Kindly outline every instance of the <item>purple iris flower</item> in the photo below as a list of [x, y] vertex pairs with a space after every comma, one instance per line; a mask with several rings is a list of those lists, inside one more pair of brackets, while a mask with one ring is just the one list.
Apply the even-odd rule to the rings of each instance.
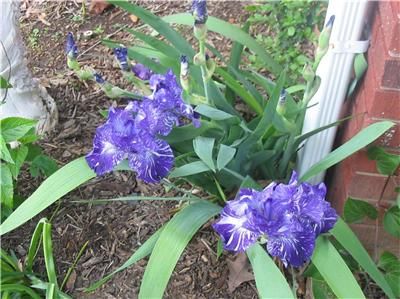
[[294, 172], [288, 184], [279, 184], [274, 182], [261, 191], [257, 191], [250, 189], [241, 189], [237, 198], [228, 202], [221, 213], [221, 217], [213, 226], [223, 240], [225, 249], [237, 252], [246, 250], [262, 236], [267, 239], [267, 251], [273, 256], [279, 257], [285, 265], [289, 264], [296, 267], [301, 266], [311, 258], [315, 245], [315, 240], [319, 234], [324, 233], [332, 229], [337, 219], [337, 215], [335, 211], [325, 199], [326, 193], [326, 188], [324, 184], [312, 185], [305, 183], [299, 183], [296, 172]]
[[139, 123], [138, 126], [145, 126], [151, 129], [152, 133], [157, 133], [166, 136], [172, 129], [174, 125], [179, 125], [181, 117], [190, 119], [195, 127], [199, 127], [200, 125], [199, 117], [194, 112], [192, 107], [184, 102], [182, 98], [182, 88], [178, 85], [176, 77], [170, 69], [165, 75], [156, 74], [151, 76], [148, 82], [153, 93], [148, 99], [143, 101], [142, 105], [142, 109], [138, 114], [141, 116], [137, 119]]
[[127, 57], [128, 51], [126, 47], [121, 46], [121, 47], [114, 48], [114, 54], [119, 63], [121, 69], [125, 71], [127, 71], [129, 67]]
[[144, 64], [136, 63], [132, 68], [132, 70], [135, 75], [136, 76], [142, 80], [149, 80], [153, 73], [150, 69], [143, 65]]
[[[158, 182], [167, 175], [173, 166], [174, 158], [172, 150], [168, 143], [160, 138], [169, 134], [174, 126], [180, 126], [182, 118], [190, 119], [196, 124], [200, 123], [191, 106], [184, 103], [181, 96], [182, 90], [177, 83], [174, 74], [170, 71], [163, 75], [153, 75], [149, 81], [154, 83], [152, 96], [141, 101], [130, 102], [125, 109], [111, 107], [105, 124], [97, 128], [93, 144], [93, 149], [86, 157], [88, 165], [99, 175], [111, 172], [117, 164], [127, 158], [130, 166], [136, 172], [138, 177], [144, 181], [150, 183]], [[99, 74], [94, 74], [96, 81], [100, 83], [105, 82]]]
[[193, 17], [194, 15], [195, 20], [195, 24], [205, 24], [207, 20], [208, 16], [207, 9], [207, 4], [206, 0], [193, 0], [191, 10]]
[[67, 39], [66, 44], [65, 51], [68, 56], [68, 57], [73, 58], [77, 58], [78, 52], [78, 50], [74, 40], [73, 34], [70, 32], [68, 32], [67, 35]]

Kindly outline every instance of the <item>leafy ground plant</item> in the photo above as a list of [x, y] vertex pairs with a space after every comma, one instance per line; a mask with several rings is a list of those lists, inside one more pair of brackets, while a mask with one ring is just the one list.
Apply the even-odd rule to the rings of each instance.
[[[1, 263], [1, 268], [2, 272], [0, 285], [2, 298], [29, 298], [38, 299], [42, 298], [51, 299], [65, 299], [72, 298], [61, 291], [69, 277], [76, 263], [87, 244], [83, 246], [75, 261], [67, 273], [60, 287], [58, 284], [56, 271], [53, 254], [53, 245], [51, 235], [51, 225], [46, 218], [42, 218], [38, 223], [32, 237], [25, 262], [18, 260], [13, 252], [9, 253], [2, 249], [0, 257]], [[46, 269], [47, 277], [36, 273], [33, 270], [34, 263], [41, 246], [42, 246]]]
[[[266, 48], [266, 49], [277, 62], [284, 65], [289, 65], [289, 76], [295, 83], [301, 76], [302, 69], [305, 63], [310, 62], [312, 58], [310, 53], [305, 53], [304, 49], [306, 45], [310, 45], [316, 43], [318, 36], [316, 29], [321, 27], [323, 23], [327, 2], [321, 1], [296, 1], [285, 0], [281, 1], [260, 1], [256, 4], [247, 5], [246, 9], [252, 13], [248, 20], [251, 30], [255, 30], [255, 36], [258, 42]], [[253, 66], [257, 69], [263, 69], [263, 64], [259, 57], [255, 55], [248, 55]]]
[[[387, 188], [388, 183], [391, 178], [400, 167], [400, 156], [386, 151], [380, 147], [373, 146], [368, 149], [368, 155], [370, 159], [376, 161], [377, 170], [381, 174], [387, 176], [386, 181], [381, 192], [381, 196], [375, 206], [362, 199], [347, 198], [344, 208], [344, 220], [348, 223], [361, 223], [365, 218], [369, 218], [375, 221], [375, 244], [378, 244], [379, 231], [378, 212], [384, 209], [383, 226], [384, 230], [395, 238], [400, 238], [400, 194], [397, 186], [396, 188], [397, 198], [394, 198], [392, 206], [387, 206], [381, 202]], [[383, 270], [385, 276], [395, 295], [399, 298], [400, 294], [399, 282], [400, 280], [400, 261], [392, 252], [385, 251], [381, 255], [377, 264], [379, 268]]]
[[[118, 99], [118, 104], [109, 109], [105, 123], [97, 128], [91, 153], [71, 162], [48, 178], [0, 227], [1, 234], [5, 234], [24, 223], [70, 191], [98, 175], [120, 170], [135, 171], [137, 178], [149, 183], [160, 182], [170, 188], [183, 189], [181, 185], [189, 183], [202, 189], [206, 195], [200, 197], [185, 191], [179, 198], [157, 198], [134, 196], [120, 200], [180, 200], [181, 204], [174, 216], [139, 248], [123, 265], [88, 289], [93, 290], [118, 272], [150, 254], [138, 298], [161, 298], [177, 261], [196, 231], [212, 218], [221, 212], [221, 220], [214, 225], [221, 236], [221, 244], [229, 250], [246, 252], [252, 264], [260, 298], [279, 297], [293, 298], [297, 296], [295, 285], [290, 286], [269, 254], [277, 257], [289, 267], [315, 267], [320, 277], [337, 297], [360, 298], [364, 296], [351, 271], [330, 240], [335, 238], [370, 275], [389, 297], [394, 298], [393, 292], [386, 280], [347, 225], [336, 214], [325, 200], [325, 184], [311, 186], [304, 181], [336, 164], [373, 141], [393, 125], [391, 122], [379, 122], [367, 127], [348, 142], [332, 152], [299, 178], [294, 174], [288, 184], [284, 184], [292, 174], [298, 149], [307, 138], [338, 123], [301, 135], [302, 124], [308, 103], [319, 87], [321, 79], [314, 74], [320, 60], [327, 51], [334, 18], [330, 18], [321, 33], [313, 63], [305, 66], [303, 74], [305, 82], [303, 99], [296, 103], [289, 93], [300, 88], [288, 85], [285, 71], [254, 39], [243, 30], [216, 18], [207, 16], [206, 1], [193, 1], [192, 14], [178, 14], [160, 18], [137, 5], [116, 0], [114, 4], [139, 18], [163, 37], [163, 41], [140, 31], [127, 30], [143, 43], [122, 46], [120, 41], [104, 40], [105, 44], [112, 48], [125, 79], [134, 86], [133, 90], [121, 89], [92, 69], [81, 66], [77, 59], [78, 49], [71, 32], [67, 37], [67, 65], [82, 80], [92, 80], [111, 98]], [[261, 57], [265, 67], [277, 78], [276, 82], [254, 71], [246, 71], [239, 68], [244, 46]], [[214, 31], [235, 41], [229, 62], [213, 47], [207, 43], [207, 30]], [[198, 43], [197, 52], [168, 22], [192, 26]], [[234, 108], [238, 100], [247, 106], [249, 117], [245, 117]], [[256, 181], [275, 181], [264, 190]], [[301, 198], [302, 207], [298, 206], [294, 199], [296, 194]], [[271, 204], [280, 210], [269, 214]], [[218, 58], [223, 62], [217, 66], [214, 57]], [[229, 201], [234, 194], [238, 194], [235, 200]]]
[[39, 138], [35, 132], [35, 126], [38, 121], [16, 117], [10, 117], [0, 120], [1, 133], [0, 134], [1, 149], [0, 156], [1, 162], [0, 166], [1, 172], [1, 219], [4, 220], [14, 209], [20, 205], [24, 198], [14, 192], [17, 184], [21, 168], [26, 164], [29, 168], [30, 173], [33, 178], [40, 176], [49, 176], [58, 169], [56, 162], [52, 159], [43, 153], [40, 147], [34, 144]]

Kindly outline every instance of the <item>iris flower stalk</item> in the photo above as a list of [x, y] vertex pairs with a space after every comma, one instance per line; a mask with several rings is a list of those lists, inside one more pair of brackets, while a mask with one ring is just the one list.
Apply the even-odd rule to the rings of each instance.
[[194, 36], [198, 39], [199, 43], [199, 52], [195, 55], [193, 59], [195, 64], [200, 66], [201, 70], [204, 89], [206, 100], [210, 104], [210, 97], [209, 97], [207, 85], [212, 75], [207, 67], [205, 45], [207, 34], [207, 28], [206, 24], [208, 17], [207, 8], [207, 4], [206, 0], [193, 0], [191, 9], [194, 20]]
[[151, 91], [148, 87], [143, 81], [149, 79], [152, 73], [149, 69], [144, 66], [140, 64], [136, 64], [135, 66], [132, 66], [130, 61], [128, 58], [128, 49], [122, 45], [119, 47], [114, 48], [114, 53], [115, 57], [118, 62], [124, 78], [130, 83], [132, 83], [146, 95], [150, 95]]

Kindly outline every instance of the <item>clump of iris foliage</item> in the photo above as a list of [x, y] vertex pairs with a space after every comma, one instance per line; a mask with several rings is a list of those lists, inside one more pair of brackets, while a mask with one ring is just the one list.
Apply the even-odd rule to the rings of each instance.
[[[95, 81], [108, 97], [118, 100], [118, 104], [110, 108], [105, 123], [96, 130], [93, 143], [93, 150], [84, 157], [70, 162], [44, 182], [1, 226], [1, 235], [9, 232], [22, 224], [70, 191], [98, 175], [120, 170], [135, 171], [137, 178], [149, 183], [159, 182], [169, 188], [174, 188], [179, 196], [167, 199], [181, 201], [180, 207], [176, 214], [132, 254], [124, 264], [87, 289], [91, 291], [107, 281], [115, 274], [150, 254], [138, 298], [161, 298], [178, 259], [193, 236], [205, 223], [220, 214], [220, 218], [212, 223], [221, 238], [217, 250], [245, 251], [252, 265], [259, 294], [262, 298], [296, 298], [296, 285], [290, 285], [271, 257], [276, 257], [292, 270], [293, 282], [300, 273], [306, 273], [321, 288], [330, 289], [337, 297], [360, 298], [365, 297], [356, 280], [335, 246], [348, 252], [383, 290], [389, 297], [394, 298], [393, 292], [384, 277], [350, 229], [337, 215], [326, 200], [326, 188], [324, 184], [310, 185], [307, 180], [372, 142], [394, 124], [387, 122], [374, 123], [299, 176], [294, 171], [297, 152], [307, 138], [341, 122], [335, 123], [302, 135], [302, 124], [309, 101], [318, 89], [321, 81], [315, 71], [329, 48], [330, 33], [334, 24], [334, 15], [330, 18], [321, 33], [313, 62], [304, 67], [303, 76], [305, 84], [301, 101], [294, 101], [291, 95], [292, 89], [286, 82], [286, 72], [254, 39], [243, 30], [207, 14], [206, 1], [194, 0], [191, 9], [192, 14], [184, 13], [167, 16], [162, 19], [137, 5], [123, 1], [110, 1], [115, 5], [138, 17], [162, 36], [164, 41], [132, 29], [127, 30], [142, 43], [124, 44], [120, 41], [104, 40], [105, 45], [112, 47], [125, 79], [133, 86], [131, 90], [123, 89], [106, 80], [93, 69], [81, 67], [77, 59], [78, 50], [72, 35], [68, 33], [67, 50], [67, 64], [80, 79]], [[276, 82], [254, 71], [246, 71], [239, 68], [244, 47], [260, 57], [266, 68], [277, 78]], [[231, 55], [228, 60], [207, 42], [207, 30], [214, 31], [234, 41]], [[168, 22], [192, 26], [198, 43], [197, 52]], [[245, 118], [234, 108], [238, 100], [248, 107], [250, 118]], [[187, 182], [205, 192], [206, 196], [200, 197], [185, 189]], [[155, 200], [159, 198], [132, 195], [119, 200]], [[265, 189], [256, 182], [271, 181]], [[216, 65], [215, 56], [222, 62]]]

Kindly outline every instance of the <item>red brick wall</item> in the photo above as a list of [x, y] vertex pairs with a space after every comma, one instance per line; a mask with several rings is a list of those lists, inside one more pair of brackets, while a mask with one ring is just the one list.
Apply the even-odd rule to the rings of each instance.
[[[376, 142], [393, 153], [400, 154], [400, 1], [380, 1], [375, 3], [370, 47], [367, 54], [367, 58], [369, 66], [364, 78], [356, 95], [351, 100], [350, 114], [358, 116], [340, 129], [337, 145], [343, 144], [363, 128], [374, 122], [382, 120], [390, 120], [397, 124]], [[337, 210], [342, 214], [344, 203], [348, 197], [365, 200], [376, 206], [387, 178], [379, 174], [376, 170], [375, 162], [368, 160], [365, 149], [343, 161], [331, 173], [329, 198]], [[375, 246], [375, 221], [366, 220], [361, 224], [351, 225], [372, 255], [376, 256], [384, 250], [390, 250], [400, 256], [400, 242], [383, 231], [382, 218], [385, 208], [393, 204], [396, 197], [394, 187], [400, 185], [400, 176], [398, 172], [389, 181], [382, 198], [380, 210], [378, 241]]]

